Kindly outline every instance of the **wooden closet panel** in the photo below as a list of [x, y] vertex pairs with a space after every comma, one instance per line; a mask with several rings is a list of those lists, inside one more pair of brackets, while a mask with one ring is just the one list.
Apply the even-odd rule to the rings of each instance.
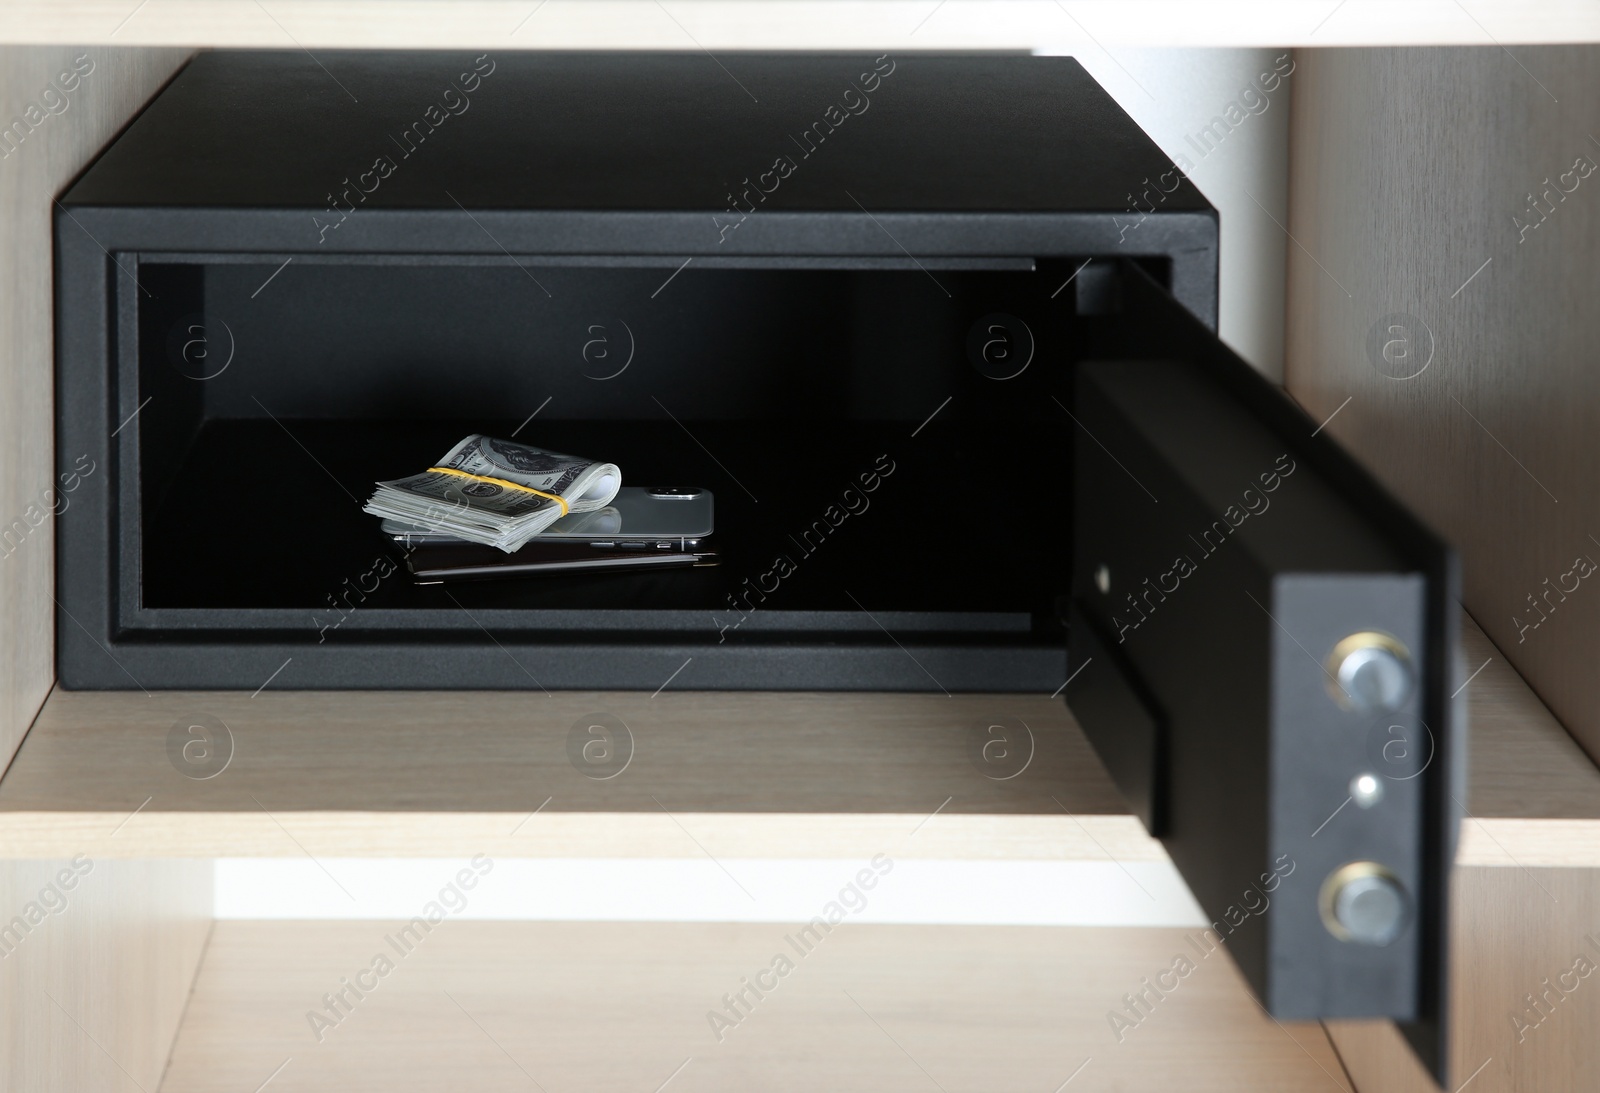
[[54, 198], [189, 56], [188, 50], [8, 46], [0, 49], [0, 218], [0, 770], [6, 766], [55, 679], [54, 512], [71, 503], [77, 490], [106, 489], [108, 477], [89, 473], [68, 493], [56, 479], [54, 444], [52, 215]]
[[1600, 316], [1593, 297], [1600, 280], [1600, 48], [1559, 47], [1305, 51], [1299, 54], [1291, 124], [1289, 307], [1286, 380], [1289, 391], [1350, 448], [1401, 497], [1462, 549], [1465, 607], [1592, 757], [1600, 754], [1600, 487], [1594, 474], [1600, 443]]

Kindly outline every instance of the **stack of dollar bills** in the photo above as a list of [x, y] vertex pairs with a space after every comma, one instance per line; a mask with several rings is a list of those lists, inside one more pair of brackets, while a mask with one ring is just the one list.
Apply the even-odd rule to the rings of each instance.
[[397, 480], [380, 482], [363, 511], [405, 525], [414, 532], [443, 534], [513, 552], [565, 515], [595, 511], [611, 502], [621, 485], [621, 472], [616, 465], [548, 451], [532, 446], [474, 434], [460, 441], [438, 463], [421, 473]]

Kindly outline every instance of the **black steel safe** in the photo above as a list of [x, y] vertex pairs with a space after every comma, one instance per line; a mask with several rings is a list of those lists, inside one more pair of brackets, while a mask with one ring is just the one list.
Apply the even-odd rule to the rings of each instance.
[[[1230, 951], [1278, 1017], [1394, 1016], [1437, 1069], [1444, 989], [1445, 896], [1461, 750], [1450, 702], [1456, 622], [1455, 564], [1449, 549], [1217, 339], [1217, 212], [1072, 59], [988, 55], [390, 54], [202, 53], [61, 197], [57, 218], [58, 461], [64, 473], [101, 468], [59, 519], [59, 679], [81, 688], [589, 688], [1062, 692], [1116, 779], [1219, 926], [1289, 858], [1309, 879], [1283, 886], [1261, 928]], [[415, 586], [362, 506], [375, 481], [420, 471], [473, 431], [619, 463], [626, 482], [714, 490], [719, 568]], [[1321, 831], [1328, 793], [1349, 784], [1351, 822]]]

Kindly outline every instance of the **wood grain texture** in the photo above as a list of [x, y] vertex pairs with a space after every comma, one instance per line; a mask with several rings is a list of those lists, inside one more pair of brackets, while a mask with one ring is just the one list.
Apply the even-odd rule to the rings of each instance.
[[137, 858], [176, 854], [210, 857], [451, 857], [476, 854], [546, 858], [853, 858], [885, 851], [906, 857], [965, 860], [1167, 861], [1166, 853], [1133, 816], [964, 816], [960, 814], [808, 813], [740, 814], [678, 811], [669, 812], [508, 813], [358, 812], [160, 812], [130, 817], [60, 813], [19, 813], [7, 817], [0, 852], [16, 858], [37, 857], [62, 844], [88, 845], [105, 857]]
[[[387, 947], [398, 923], [218, 923], [161, 1093], [254, 1089], [281, 1066], [272, 1093], [446, 1090], [651, 1091], [669, 1082], [674, 1093], [716, 1090], [1038, 1090], [1109, 1091], [1181, 1087], [1191, 1093], [1248, 1089], [1317, 1093], [1349, 1088], [1318, 1026], [1283, 1027], [1261, 1013], [1222, 950], [1207, 958], [1118, 1043], [1105, 1014], [1188, 947], [1181, 931], [843, 925], [803, 956], [784, 941], [794, 928], [769, 924], [507, 924], [445, 920], [404, 956]], [[318, 1040], [305, 1015], [379, 952], [389, 952], [395, 968]], [[796, 966], [719, 1041], [705, 1014], [784, 952]]]
[[[52, 511], [72, 502], [72, 494], [51, 492], [56, 487], [53, 418], [52, 199], [179, 65], [188, 51], [51, 47], [0, 49], [0, 172], [0, 621], [0, 770], [8, 761], [54, 681], [54, 544]], [[91, 475], [77, 487], [88, 490], [104, 486]]]
[[[1453, 1074], [1458, 1087], [1470, 1080], [1471, 1093], [1588, 1093], [1600, 1082], [1600, 981], [1600, 925], [1600, 871], [1589, 869], [1513, 869], [1476, 867], [1460, 870], [1454, 880], [1452, 950], [1456, 972], [1452, 993]], [[1392, 1025], [1384, 1022], [1327, 1022], [1328, 1031], [1360, 1093], [1432, 1093], [1437, 1088], [1416, 1063]], [[1591, 974], [1583, 975], [1580, 959], [1587, 961]]]
[[[1060, 812], [1052, 792], [1090, 814], [1126, 811], [1063, 702], [1043, 696], [684, 692], [652, 696], [643, 692], [295, 692], [227, 693], [57, 692], [51, 696], [13, 774], [0, 783], [0, 809], [129, 811], [153, 792], [170, 811], [242, 810], [253, 794], [276, 813], [316, 809], [525, 813], [552, 795], [549, 811], [661, 811], [661, 805], [727, 813], [846, 812], [927, 814], [956, 792], [945, 812], [968, 814]], [[980, 774], [977, 755], [987, 724], [1010, 719], [1031, 728], [1034, 758], [1022, 775], [1002, 782]], [[215, 718], [229, 726], [233, 757], [221, 774], [204, 780], [184, 776], [211, 769], [167, 750], [170, 729]], [[611, 769], [582, 756], [590, 725], [609, 725], [620, 757], [632, 739], [632, 758], [618, 774], [598, 779]]]
[[[1043, 696], [918, 696], [879, 694], [598, 694], [295, 692], [159, 694], [60, 692], [53, 694], [11, 772], [0, 783], [0, 854], [49, 857], [57, 846], [89, 847], [106, 856], [454, 855], [480, 853], [529, 856], [699, 856], [696, 841], [719, 856], [851, 856], [893, 845], [918, 856], [1162, 860], [1165, 855], [1131, 816], [1062, 703]], [[229, 726], [233, 756], [221, 773], [201, 781], [168, 737], [200, 722]], [[991, 722], [1027, 728], [1034, 756], [1020, 775], [1002, 780], [985, 776], [980, 753]], [[603, 781], [581, 756], [588, 726], [611, 718], [628, 727], [633, 752], [625, 770]]]
[[[0, 789], [0, 853], [15, 857], [56, 856], [86, 848], [100, 856], [449, 856], [482, 852], [508, 856], [699, 856], [701, 846], [720, 857], [849, 857], [886, 848], [921, 857], [1164, 861], [1165, 853], [1131, 816], [1063, 702], [1043, 696], [741, 693], [610, 693], [360, 692], [162, 693], [58, 691], [51, 696]], [[1471, 788], [1459, 862], [1509, 866], [1600, 865], [1600, 774], [1469, 619], [1465, 643], [1468, 667], [1482, 668], [1466, 687], [1473, 727]], [[628, 727], [633, 756], [621, 774], [599, 781], [570, 740], [609, 717]], [[991, 723], [1028, 727], [1033, 758], [1018, 776], [998, 781], [980, 755]], [[189, 724], [227, 725], [232, 755], [220, 774], [199, 780], [220, 761], [180, 751]]]
[[0, 1093], [81, 1093], [88, 1090], [156, 1090], [200, 963], [211, 921], [212, 873], [209, 862], [181, 861], [126, 862], [79, 857], [74, 861], [0, 862], [0, 932], [0, 967]]
[[[1584, 1093], [1600, 1085], [1600, 975], [1592, 972], [1600, 966], [1600, 871], [1589, 869], [1482, 869], [1463, 870], [1455, 879], [1453, 957], [1457, 971], [1452, 997], [1455, 1068], [1461, 1081], [1483, 1066], [1470, 1088], [1475, 1093]], [[1589, 961], [1587, 977], [1572, 971], [1579, 956]]]
[[1421, 1065], [1393, 1022], [1372, 1020], [1339, 1020], [1324, 1022], [1325, 1030], [1336, 1050], [1347, 1074], [1361, 1093], [1439, 1093], [1440, 1088]]
[[1464, 803], [1473, 816], [1529, 821], [1600, 820], [1600, 771], [1471, 618], [1464, 618], [1462, 630], [1463, 660], [1467, 674], [1482, 668], [1463, 691], [1469, 705], [1469, 795]]
[[[1600, 581], [1575, 575], [1574, 559], [1600, 559], [1600, 499], [1592, 469], [1600, 444], [1600, 322], [1591, 299], [1600, 269], [1600, 171], [1586, 180], [1571, 172], [1579, 156], [1600, 165], [1600, 51], [1585, 46], [1520, 50], [1321, 51], [1304, 54], [1296, 75], [1291, 141], [1290, 312], [1286, 386], [1318, 420], [1340, 410], [1327, 429], [1463, 551], [1465, 606], [1588, 753], [1600, 756], [1600, 693], [1593, 670], [1600, 653]], [[1368, 338], [1390, 313], [1409, 313], [1415, 364], [1432, 359], [1423, 373], [1401, 381], [1379, 373]], [[1542, 204], [1547, 178], [1552, 191], [1545, 212], [1529, 212], [1530, 193]], [[1398, 344], [1407, 335], [1371, 335]]]
[[926, 0], [677, 0], [664, 7], [649, 0], [537, 0], [279, 0], [264, 4], [235, 0], [9, 0], [0, 7], [0, 40], [18, 42], [108, 42], [155, 45], [291, 47], [485, 48], [826, 49], [995, 48], [1098, 49], [1105, 45], [1280, 47], [1298, 45], [1462, 44], [1589, 41], [1600, 39], [1600, 14], [1583, 0], [1477, 0], [1468, 7], [1446, 0], [1361, 0], [1285, 3], [1280, 0], [1142, 0], [1133, 19], [1120, 6], [1077, 1], [1058, 6], [1043, 0], [950, 0], [933, 10]]
[[1471, 619], [1466, 617], [1461, 633], [1466, 674], [1477, 672], [1466, 685], [1470, 725], [1468, 790], [1457, 861], [1462, 866], [1600, 866], [1600, 771]]
[[[1600, 978], [1569, 975], [1579, 954], [1600, 966], [1593, 944], [1600, 908], [1595, 769], [1562, 725], [1593, 754], [1600, 754], [1600, 698], [1592, 669], [1600, 649], [1600, 596], [1585, 579], [1532, 613], [1526, 600], [1569, 571], [1577, 554], [1600, 558], [1600, 497], [1590, 473], [1600, 416], [1600, 383], [1592, 366], [1600, 335], [1589, 296], [1600, 272], [1600, 188], [1585, 179], [1532, 215], [1528, 201], [1582, 156], [1600, 164], [1600, 53], [1590, 47], [1515, 50], [1325, 51], [1299, 54], [1291, 131], [1290, 314], [1286, 375], [1289, 389], [1327, 429], [1463, 550], [1466, 605], [1499, 649], [1471, 625], [1464, 636], [1468, 672], [1488, 663], [1468, 688], [1473, 721], [1470, 790], [1453, 896], [1452, 1077], [1475, 1093], [1594, 1090], [1600, 1083]], [[1433, 1088], [1387, 1023], [1329, 1022], [1329, 1032], [1362, 1093], [1410, 1093]], [[1554, 992], [1543, 1019], [1526, 1004], [1567, 972], [1575, 990]], [[1388, 340], [1419, 350], [1409, 366], [1380, 352]]]

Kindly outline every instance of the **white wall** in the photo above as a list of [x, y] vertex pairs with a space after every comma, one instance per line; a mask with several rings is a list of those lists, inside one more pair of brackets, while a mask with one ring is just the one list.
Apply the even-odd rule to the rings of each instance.
[[[1272, 380], [1282, 383], [1284, 351], [1285, 281], [1288, 240], [1286, 232], [1289, 98], [1295, 77], [1262, 80], [1279, 64], [1286, 68], [1294, 62], [1288, 50], [1192, 49], [1092, 49], [1077, 53], [1078, 60], [1179, 166], [1192, 161], [1191, 179], [1219, 210], [1221, 226], [1220, 334], [1228, 344]], [[1217, 117], [1226, 120], [1230, 102], [1239, 108], [1232, 116], [1243, 120], [1207, 151], [1197, 135]], [[1275, 91], [1261, 94], [1262, 83], [1278, 85]]]
[[[223, 859], [216, 864], [215, 916], [224, 919], [409, 919], [437, 898], [453, 918], [509, 920], [804, 922], [816, 915], [856, 879], [869, 862], [849, 860], [701, 859], [480, 859], [475, 869], [464, 859]], [[967, 861], [882, 858], [872, 886], [844, 896], [852, 921], [887, 923], [1190, 927], [1205, 925], [1204, 916], [1170, 863]], [[464, 874], [474, 887], [440, 894]]]

